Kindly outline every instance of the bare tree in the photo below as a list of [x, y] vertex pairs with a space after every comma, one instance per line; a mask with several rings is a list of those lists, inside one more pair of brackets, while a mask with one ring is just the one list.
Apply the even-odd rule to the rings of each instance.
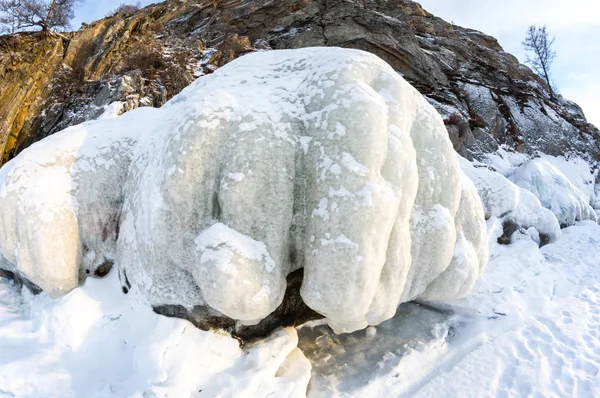
[[549, 89], [551, 98], [554, 99], [554, 91], [550, 79], [550, 67], [556, 56], [553, 46], [555, 38], [551, 38], [545, 26], [539, 27], [531, 25], [528, 29], [523, 45], [527, 51], [532, 53], [532, 55], [527, 54], [527, 62], [533, 69], [536, 73], [545, 79]]
[[70, 22], [73, 18], [76, 5], [83, 0], [0, 0], [0, 24], [4, 25], [4, 30], [8, 30], [12, 32], [34, 28], [38, 28], [45, 32], [54, 29], [66, 29], [70, 28]]

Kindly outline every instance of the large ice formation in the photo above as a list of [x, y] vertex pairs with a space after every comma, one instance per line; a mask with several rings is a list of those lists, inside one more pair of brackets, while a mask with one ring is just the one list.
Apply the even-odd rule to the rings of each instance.
[[125, 182], [136, 138], [144, 129], [140, 121], [148, 126], [158, 121], [159, 112], [148, 109], [142, 109], [118, 119], [86, 123], [69, 128], [33, 145], [0, 169], [0, 267], [18, 272], [54, 296], [63, 294], [77, 286], [79, 281], [102, 266], [114, 262], [123, 195], [122, 188]]
[[61, 294], [76, 286], [81, 277], [115, 261], [125, 284], [154, 305], [206, 306], [245, 324], [256, 323], [275, 310], [284, 297], [287, 274], [304, 267], [301, 295], [307, 305], [324, 316], [336, 332], [350, 332], [392, 317], [399, 303], [420, 297], [427, 300], [455, 299], [465, 296], [488, 262], [484, 212], [474, 185], [462, 174], [441, 118], [422, 96], [378, 57], [361, 51], [330, 48], [315, 48], [252, 53], [193, 83], [161, 109], [138, 109], [119, 117], [75, 126], [32, 146], [0, 170], [0, 248], [4, 266], [17, 271], [53, 294]]

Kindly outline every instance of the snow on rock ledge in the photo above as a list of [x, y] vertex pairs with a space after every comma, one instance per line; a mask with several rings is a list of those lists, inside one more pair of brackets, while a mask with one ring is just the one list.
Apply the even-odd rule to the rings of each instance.
[[[419, 297], [429, 300], [457, 299], [467, 294], [487, 262], [486, 228], [483, 209], [475, 187], [463, 176], [441, 118], [421, 95], [378, 58], [362, 51], [328, 48], [252, 53], [193, 83], [161, 109], [134, 111], [118, 118], [76, 126], [33, 146], [2, 169], [0, 248], [6, 263], [48, 291], [61, 294], [74, 287], [80, 278], [109, 262], [117, 262], [125, 288], [132, 288], [153, 305], [207, 306], [246, 325], [256, 323], [275, 310], [283, 300], [288, 273], [304, 268], [301, 296], [309, 307], [325, 316], [336, 332], [349, 332], [390, 319], [399, 303]], [[51, 185], [59, 194], [46, 197]]]

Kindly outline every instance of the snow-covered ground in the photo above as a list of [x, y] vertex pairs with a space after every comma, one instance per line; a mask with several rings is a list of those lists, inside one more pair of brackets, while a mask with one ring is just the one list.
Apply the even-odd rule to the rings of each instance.
[[158, 316], [118, 291], [120, 287], [114, 272], [103, 279], [88, 279], [84, 286], [59, 299], [20, 293], [7, 279], [0, 281], [0, 396], [35, 397], [160, 397], [164, 396], [231, 397], [303, 396], [305, 392], [312, 362], [312, 375], [307, 395], [317, 397], [348, 396], [439, 396], [440, 390], [448, 397], [519, 396], [596, 396], [600, 388], [600, 226], [588, 220], [565, 229], [560, 240], [541, 249], [525, 234], [506, 247], [495, 243], [499, 226], [493, 217], [488, 223], [491, 243], [491, 260], [485, 272], [468, 298], [437, 308], [411, 303], [401, 306], [396, 317], [374, 328], [338, 336], [322, 323], [281, 331], [263, 343], [241, 350], [237, 341], [219, 333], [199, 331], [186, 321]]
[[485, 274], [470, 297], [453, 305], [454, 310], [465, 314], [465, 322], [456, 328], [456, 336], [449, 341], [448, 353], [440, 358], [435, 369], [424, 376], [408, 390], [412, 396], [432, 396], [443, 389], [448, 396], [474, 397], [493, 396], [533, 396], [588, 397], [597, 396], [600, 390], [600, 250], [600, 226], [588, 221], [563, 230], [562, 239], [556, 243], [545, 246], [540, 250], [528, 237], [507, 246], [495, 245]]
[[24, 291], [22, 296], [15, 287], [5, 279], [0, 280], [0, 397], [166, 397], [267, 396], [274, 393], [278, 396], [304, 396], [310, 373], [310, 364], [296, 348], [298, 339], [295, 329], [280, 330], [266, 340], [246, 350], [240, 349], [238, 341], [219, 333], [201, 331], [186, 321], [159, 316], [121, 292], [116, 272], [112, 272], [104, 279], [88, 279], [83, 287], [77, 288], [60, 299], [52, 299], [44, 293], [34, 297]]

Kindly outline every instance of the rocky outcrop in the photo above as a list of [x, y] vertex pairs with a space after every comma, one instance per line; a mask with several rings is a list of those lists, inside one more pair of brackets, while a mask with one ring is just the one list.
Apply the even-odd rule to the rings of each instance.
[[41, 98], [46, 94], [47, 88], [56, 70], [60, 65], [64, 48], [63, 42], [59, 37], [51, 36], [41, 41], [38, 34], [20, 34], [0, 37], [0, 147], [2, 151], [2, 164], [14, 155], [18, 141], [22, 135], [22, 132], [30, 129], [32, 117], [41, 114], [43, 110]]
[[[555, 155], [574, 151], [591, 160], [600, 160], [599, 131], [586, 120], [578, 105], [562, 98], [552, 99], [543, 80], [503, 50], [495, 39], [480, 32], [450, 24], [428, 13], [417, 3], [406, 0], [391, 1], [375, 0], [233, 0], [187, 1], [172, 0], [147, 7], [131, 15], [118, 15], [97, 21], [63, 38], [52, 36], [43, 40], [35, 34], [3, 37], [0, 52], [0, 121], [3, 162], [30, 144], [69, 125], [97, 117], [108, 103], [118, 101], [124, 103], [122, 111], [141, 106], [160, 106], [196, 76], [211, 72], [248, 51], [316, 46], [336, 46], [362, 49], [380, 56], [428, 98], [444, 118], [455, 149], [465, 157], [472, 158], [493, 150], [503, 144], [522, 152], [532, 153], [539, 151]], [[64, 78], [65, 73], [80, 75], [76, 83]], [[124, 90], [120, 88], [125, 77], [131, 80]]]
[[199, 50], [183, 53], [170, 47], [159, 18], [166, 11], [160, 7], [155, 7], [130, 16], [120, 15], [106, 18], [82, 27], [79, 31], [63, 35], [35, 33], [21, 33], [0, 37], [0, 147], [3, 164], [32, 143], [72, 125], [100, 117], [108, 104], [121, 102], [120, 113], [142, 106], [160, 107], [193, 80], [188, 63]]

